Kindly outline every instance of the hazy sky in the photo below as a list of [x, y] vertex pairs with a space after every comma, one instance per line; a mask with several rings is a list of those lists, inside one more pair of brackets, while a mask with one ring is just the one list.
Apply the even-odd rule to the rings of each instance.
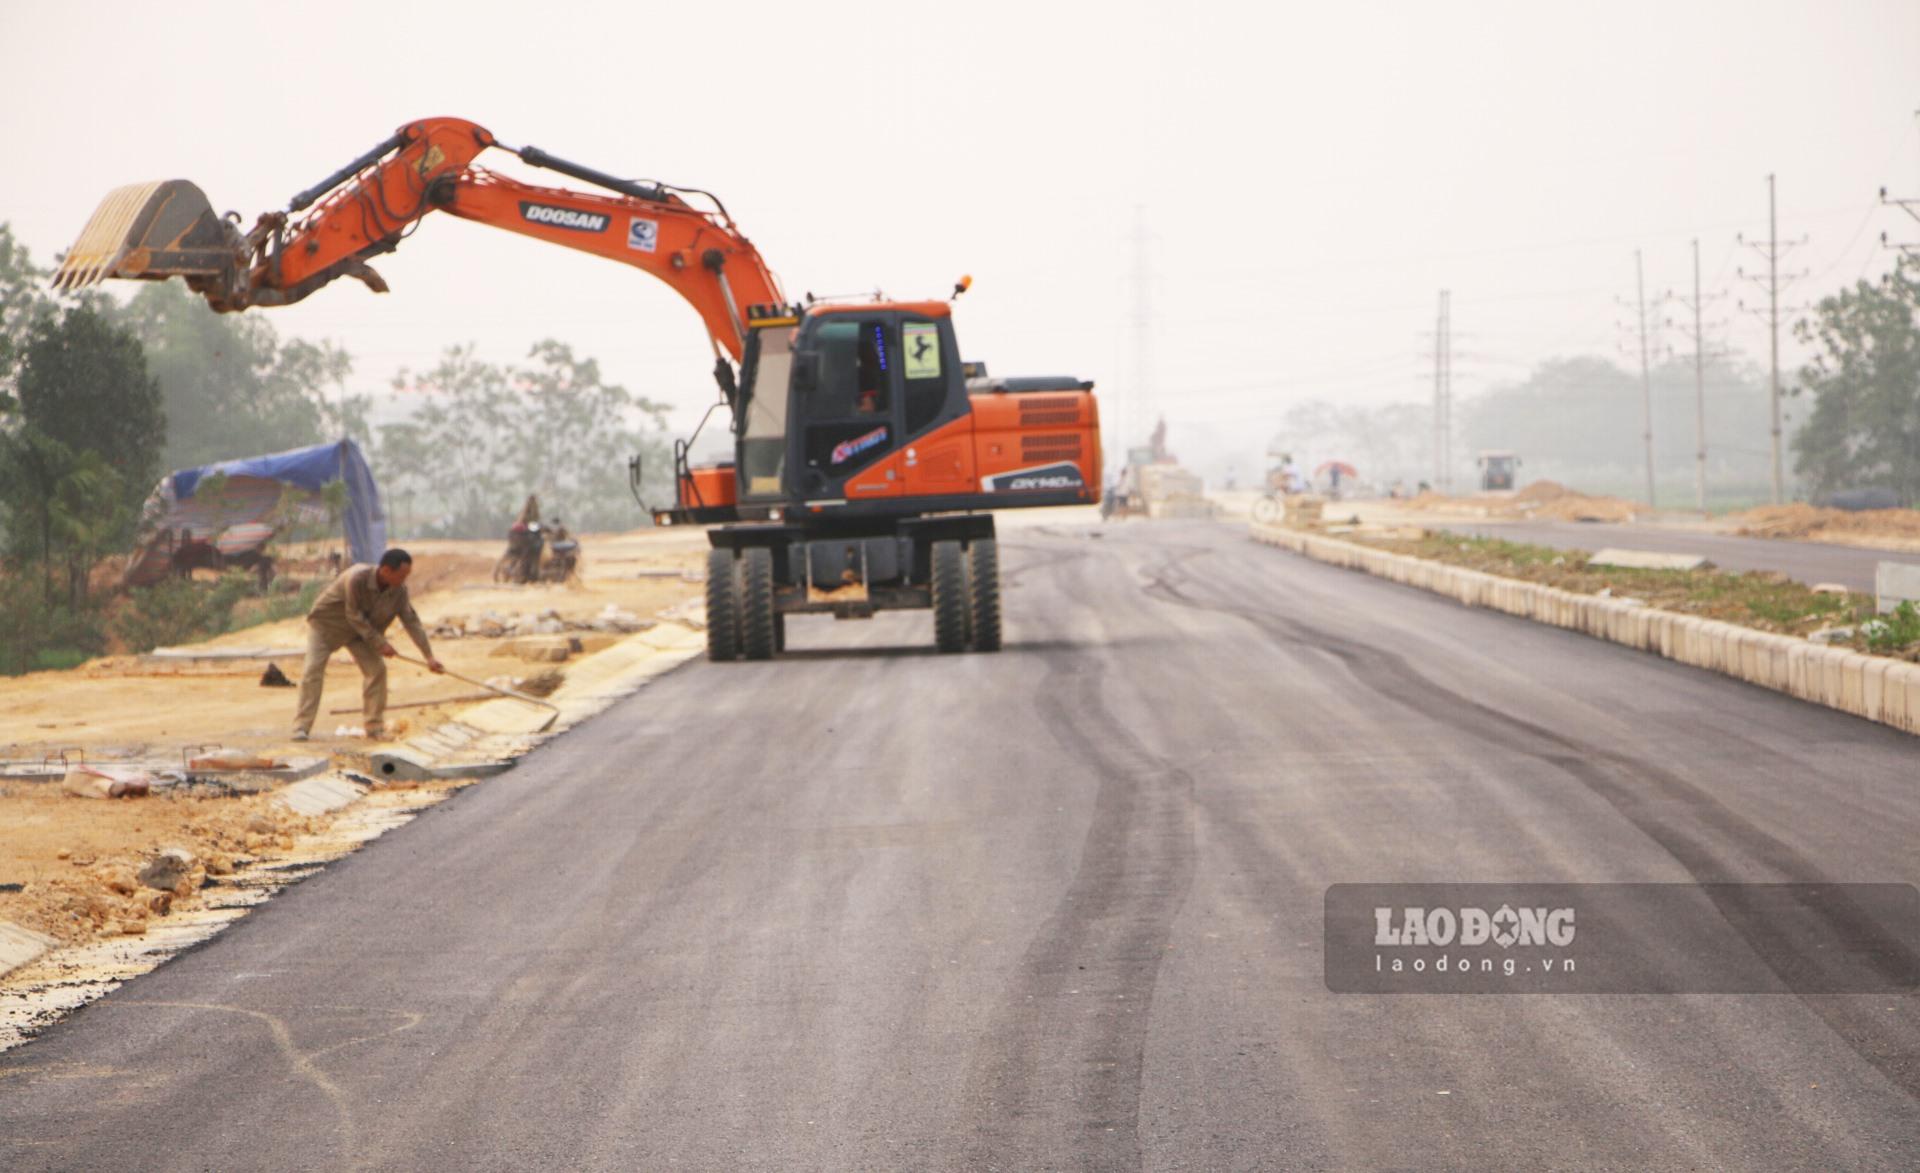
[[[1286, 404], [1314, 396], [1374, 404], [1428, 397], [1436, 291], [1452, 290], [1458, 394], [1518, 375], [1537, 359], [1568, 352], [1622, 353], [1637, 248], [1645, 249], [1648, 294], [1687, 287], [1694, 236], [1731, 345], [1765, 358], [1765, 333], [1733, 303], [1760, 295], [1734, 275], [1758, 262], [1733, 235], [1765, 235], [1767, 173], [1778, 173], [1781, 236], [1811, 238], [1786, 267], [1811, 271], [1788, 300], [1802, 301], [1891, 264], [1878, 234], [1920, 241], [1920, 225], [1876, 203], [1878, 188], [1920, 196], [1920, 1], [1513, 4], [793, 4], [773, 5], [92, 3], [60, 6], [3, 0], [0, 121], [7, 147], [0, 213], [43, 264], [68, 245], [105, 191], [127, 182], [185, 176], [250, 222], [414, 118], [451, 114], [606, 171], [716, 191], [794, 295], [883, 289], [892, 296], [942, 296], [961, 272], [977, 279], [956, 313], [964, 352], [1002, 373], [1072, 373], [1098, 380], [1110, 423], [1132, 415], [1136, 443], [1160, 410], [1198, 443], [1245, 442], [1249, 467]], [[356, 356], [355, 389], [381, 390], [399, 366], [427, 367], [447, 345], [476, 341], [486, 357], [511, 361], [549, 335], [601, 360], [610, 378], [673, 406], [686, 427], [713, 396], [710, 351], [694, 312], [641, 272], [450, 218], [433, 219], [378, 267], [394, 290], [382, 298], [344, 280], [295, 307], [267, 312], [283, 334], [337, 340]], [[1151, 328], [1143, 349], [1134, 336], [1143, 260]], [[568, 182], [501, 155], [491, 165], [547, 184]]]

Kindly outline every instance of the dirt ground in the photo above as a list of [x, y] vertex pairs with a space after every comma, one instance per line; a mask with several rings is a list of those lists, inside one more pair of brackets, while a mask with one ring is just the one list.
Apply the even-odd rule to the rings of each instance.
[[[1850, 512], [1797, 502], [1779, 506], [1763, 506], [1708, 520], [1690, 511], [1650, 511], [1638, 503], [1615, 497], [1587, 495], [1548, 479], [1530, 483], [1515, 493], [1451, 497], [1428, 491], [1405, 501], [1361, 501], [1375, 517], [1384, 509], [1411, 521], [1418, 518], [1466, 518], [1513, 521], [1646, 522], [1747, 536], [1825, 542], [1902, 551], [1920, 551], [1920, 510], [1892, 509]], [[1328, 517], [1350, 503], [1343, 502], [1328, 504]]]
[[[338, 652], [329, 666], [321, 716], [307, 744], [289, 739], [297, 689], [260, 685], [269, 663], [297, 682], [305, 645], [303, 617], [241, 630], [194, 646], [194, 651], [264, 649], [266, 658], [164, 662], [132, 655], [102, 657], [70, 670], [0, 679], [0, 768], [56, 760], [177, 762], [212, 745], [278, 759], [327, 755], [346, 767], [375, 746], [338, 730], [361, 726], [359, 673], [350, 658]], [[269, 853], [317, 827], [271, 802], [271, 796], [158, 791], [144, 798], [88, 799], [63, 794], [58, 781], [0, 780], [0, 918], [69, 942], [103, 934], [138, 931], [152, 918], [191, 905], [199, 886], [239, 861]], [[624, 638], [622, 633], [588, 629], [596, 622], [656, 621], [662, 611], [698, 598], [707, 541], [700, 530], [642, 530], [626, 535], [584, 535], [582, 580], [564, 585], [501, 586], [490, 579], [502, 542], [409, 541], [416, 565], [409, 586], [436, 653], [456, 673], [501, 684], [568, 667], [505, 654], [517, 635], [466, 633], [511, 625], [565, 627], [586, 655]], [[395, 661], [389, 672], [389, 731], [399, 738], [454, 718], [466, 702], [395, 708], [413, 702], [473, 697], [481, 689]], [[132, 880], [143, 862], [170, 845], [185, 848], [198, 861], [170, 898]], [[397, 624], [388, 633], [404, 654], [415, 651]]]
[[[314, 823], [272, 803], [268, 794], [227, 797], [162, 792], [142, 799], [88, 800], [64, 794], [57, 783], [0, 782], [0, 904], [0, 918], [52, 937], [64, 944], [117, 933], [143, 933], [150, 920], [190, 908], [203, 885], [249, 862], [292, 847], [293, 837], [319, 829]], [[168, 847], [185, 848], [196, 862], [175, 888], [164, 893], [140, 883], [136, 877], [145, 861]]]
[[1511, 494], [1488, 494], [1465, 497], [1449, 497], [1430, 490], [1400, 504], [1406, 510], [1446, 516], [1552, 521], [1631, 522], [1645, 508], [1633, 502], [1614, 497], [1587, 495], [1550, 480], [1538, 480]]
[[1888, 509], [1851, 512], [1799, 503], [1777, 506], [1761, 506], [1729, 517], [1740, 535], [1820, 541], [1906, 551], [1920, 550], [1920, 509]]

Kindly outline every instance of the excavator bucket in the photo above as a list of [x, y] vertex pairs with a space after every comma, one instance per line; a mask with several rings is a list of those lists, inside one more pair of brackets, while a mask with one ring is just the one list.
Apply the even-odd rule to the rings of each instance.
[[97, 208], [57, 270], [52, 282], [56, 288], [80, 289], [109, 277], [160, 280], [177, 275], [186, 277], [190, 286], [214, 299], [234, 289], [246, 270], [246, 240], [235, 226], [214, 213], [206, 195], [194, 184], [183, 179], [123, 186], [110, 193]]

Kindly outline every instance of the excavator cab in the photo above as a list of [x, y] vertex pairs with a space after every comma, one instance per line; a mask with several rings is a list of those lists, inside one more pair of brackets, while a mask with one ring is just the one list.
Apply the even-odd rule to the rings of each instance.
[[[883, 303], [874, 305], [815, 308], [802, 315], [779, 307], [750, 307], [740, 386], [735, 402], [737, 498], [740, 507], [805, 507], [810, 503], [842, 504], [900, 496], [920, 463], [912, 442], [967, 414], [969, 406], [950, 320], [940, 303]], [[697, 478], [704, 470], [688, 469], [682, 478]], [[909, 463], [898, 459], [903, 449], [913, 453]], [[712, 490], [697, 495], [712, 500]]]

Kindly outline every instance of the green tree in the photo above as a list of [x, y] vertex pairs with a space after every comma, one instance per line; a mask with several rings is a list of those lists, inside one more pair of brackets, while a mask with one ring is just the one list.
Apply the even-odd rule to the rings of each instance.
[[1863, 281], [1819, 301], [1812, 316], [1795, 324], [1796, 336], [1819, 349], [1814, 359], [1803, 368], [1796, 394], [1810, 394], [1814, 401], [1812, 413], [1794, 440], [1797, 470], [1809, 480], [1816, 494], [1857, 487], [1885, 487], [1910, 508], [1920, 502], [1920, 263], [1906, 261], [1880, 282]]
[[397, 392], [419, 395], [421, 404], [406, 423], [383, 427], [376, 470], [388, 499], [415, 492], [436, 504], [438, 517], [428, 528], [446, 536], [491, 536], [505, 530], [504, 520], [518, 504], [512, 477], [505, 465], [505, 452], [519, 415], [508, 369], [477, 359], [472, 345], [447, 348], [436, 367], [419, 376], [403, 368], [392, 383]]
[[0, 222], [0, 420], [18, 405], [15, 391], [19, 364], [35, 322], [56, 308], [46, 292], [44, 284], [46, 273], [33, 265], [27, 250], [14, 239], [9, 225]]
[[132, 532], [139, 502], [154, 478], [165, 426], [157, 389], [137, 340], [84, 305], [59, 316], [43, 315], [34, 321], [17, 375], [17, 408], [13, 425], [0, 438], [0, 512], [5, 515], [6, 561], [16, 572], [37, 566], [44, 600], [77, 609], [85, 604], [88, 572], [102, 555], [123, 545]]
[[564, 515], [573, 529], [626, 529], [640, 522], [626, 484], [627, 461], [638, 452], [648, 470], [663, 474], [668, 466], [664, 405], [633, 395], [620, 385], [604, 383], [596, 360], [577, 357], [568, 345], [549, 339], [536, 344], [529, 353], [535, 364], [515, 372], [522, 424], [510, 433], [507, 452], [522, 486], [538, 493], [549, 518]]
[[75, 449], [28, 423], [0, 437], [0, 504], [4, 505], [7, 521], [5, 554], [14, 569], [38, 566], [44, 603], [80, 607], [86, 602], [86, 575], [98, 557], [121, 544], [131, 526], [133, 512], [123, 480], [98, 452]]
[[76, 456], [92, 452], [115, 474], [119, 492], [129, 508], [137, 506], [158, 474], [159, 454], [167, 429], [158, 384], [148, 372], [145, 355], [137, 339], [89, 307], [78, 307], [58, 318], [44, 317], [35, 324], [18, 377], [19, 413], [27, 428]]
[[[217, 314], [178, 281], [143, 283], [119, 316], [147, 347], [152, 369], [159, 380], [171, 426], [164, 456], [166, 468], [183, 468], [318, 443], [330, 429], [349, 425], [352, 402], [338, 392], [353, 366], [349, 354], [327, 342], [281, 341], [270, 323], [258, 314]], [[358, 401], [363, 435], [365, 400]]]
[[546, 339], [531, 348], [529, 365], [518, 367], [481, 362], [470, 347], [450, 348], [431, 371], [418, 375], [403, 370], [395, 380], [396, 391], [420, 395], [420, 405], [406, 421], [382, 427], [376, 467], [389, 503], [423, 501], [434, 519], [421, 529], [444, 536], [492, 537], [501, 534], [528, 493], [538, 494], [549, 518], [563, 515], [572, 529], [624, 529], [641, 523], [626, 487], [626, 465], [633, 454], [642, 453], [648, 470], [664, 481], [669, 463], [662, 406], [605, 381], [595, 359], [579, 357], [564, 343]]

